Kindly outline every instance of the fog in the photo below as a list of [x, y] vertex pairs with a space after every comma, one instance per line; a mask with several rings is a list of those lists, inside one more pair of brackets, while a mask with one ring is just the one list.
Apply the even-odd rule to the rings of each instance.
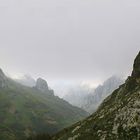
[[0, 27], [0, 67], [9, 74], [15, 77], [17, 77], [22, 74], [28, 74], [36, 78], [38, 77], [42, 77], [49, 81], [51, 85], [57, 82], [67, 83], [78, 82], [87, 82], [96, 85], [111, 76], [116, 74], [125, 76], [129, 75], [132, 69], [133, 61], [140, 48], [140, 15], [139, 17], [140, 9], [140, 1], [136, 0], [119, 0], [115, 1], [111, 0], [104, 1], [104, 0], [34, 0], [0, 0], [0, 20], [1, 18]]

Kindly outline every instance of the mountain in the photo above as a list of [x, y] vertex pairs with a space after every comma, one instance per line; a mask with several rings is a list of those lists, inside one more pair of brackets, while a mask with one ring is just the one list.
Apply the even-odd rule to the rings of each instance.
[[[55, 93], [57, 93], [59, 88], [59, 92], [63, 93], [64, 95], [62, 98], [74, 106], [76, 106], [83, 109], [91, 114], [92, 113], [96, 111], [96, 110], [103, 100], [122, 84], [125, 81], [121, 78], [117, 76], [113, 76], [108, 79], [101, 85], [94, 89], [86, 85], [76, 85], [66, 86], [64, 87], [58, 86], [58, 88]], [[17, 82], [23, 85], [32, 87], [35, 86], [36, 82], [31, 76], [27, 75], [25, 75], [17, 79], [13, 79]], [[36, 81], [38, 82], [42, 81], [43, 82], [43, 79], [37, 79], [40, 81]], [[43, 83], [45, 84], [47, 84], [46, 81]], [[41, 87], [42, 90], [45, 88]], [[61, 91], [60, 90], [61, 88]]]
[[71, 105], [67, 102], [54, 95], [54, 94], [53, 90], [49, 89], [48, 86], [47, 82], [41, 78], [37, 79], [36, 85], [34, 87], [30, 87], [24, 86], [20, 84], [5, 76], [5, 75], [1, 69], [0, 72], [0, 140], [23, 140], [27, 137], [33, 134], [42, 133], [47, 133], [52, 134], [57, 132], [63, 128], [69, 126], [74, 123], [84, 118], [88, 115], [88, 113], [79, 108], [75, 107]]
[[116, 89], [124, 82], [120, 77], [116, 76], [113, 76], [108, 79], [101, 85], [100, 85], [96, 88], [95, 89], [87, 87], [88, 86], [78, 86], [72, 87], [68, 89], [67, 90], [67, 94], [62, 98], [67, 101], [71, 104], [75, 106], [79, 107], [92, 114], [94, 112], [95, 112], [98, 107], [105, 98], [109, 95]]
[[42, 92], [45, 92], [49, 91], [48, 85], [46, 81], [44, 79], [40, 78], [38, 78], [36, 84], [36, 88]]
[[111, 77], [104, 82], [103, 85], [99, 85], [93, 92], [87, 95], [87, 97], [85, 97], [85, 101], [82, 107], [80, 108], [82, 108], [88, 112], [91, 113], [95, 112], [98, 107], [107, 96], [108, 96], [116, 89], [124, 82], [120, 77], [116, 76], [113, 76]]
[[51, 139], [56, 140], [94, 140], [139, 140], [140, 138], [140, 51], [134, 62], [133, 70], [132, 74], [128, 78], [123, 85], [122, 85], [117, 89], [109, 96], [105, 99], [96, 112], [94, 113], [86, 119], [77, 123], [70, 127], [65, 129], [57, 134]]
[[86, 86], [80, 85], [76, 85], [78, 86], [74, 86], [72, 87], [67, 89], [66, 95], [62, 98], [67, 101], [71, 104], [78, 107], [82, 108], [84, 104], [86, 104], [87, 99], [86, 101], [86, 99], [90, 93], [91, 92], [95, 89], [90, 88]]

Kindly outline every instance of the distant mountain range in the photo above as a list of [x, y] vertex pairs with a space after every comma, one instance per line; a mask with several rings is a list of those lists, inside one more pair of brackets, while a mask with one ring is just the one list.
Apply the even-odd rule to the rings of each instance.
[[75, 86], [68, 88], [66, 93], [64, 97], [62, 98], [67, 101], [71, 104], [78, 107], [82, 108], [83, 106], [84, 105], [85, 105], [87, 101], [86, 99], [90, 94], [90, 93], [94, 91], [94, 89], [92, 88], [87, 87], [89, 86], [87, 86], [79, 85]]
[[83, 104], [82, 108], [90, 113], [91, 113], [95, 112], [98, 107], [107, 96], [108, 96], [122, 84], [124, 83], [124, 80], [121, 78], [117, 76], [113, 76], [111, 77], [104, 82], [103, 84], [98, 86], [91, 94], [87, 95], [87, 97], [85, 97], [85, 104]]
[[[31, 87], [24, 86], [5, 76], [5, 75], [1, 69], [0, 70], [0, 140], [23, 140], [29, 136], [33, 134], [42, 133], [46, 132], [47, 133], [52, 134], [57, 132], [63, 128], [69, 126], [74, 123], [88, 116], [88, 113], [81, 109], [77, 107], [75, 107], [71, 105], [67, 102], [54, 95], [54, 91], [49, 88], [47, 82], [41, 78], [37, 79], [37, 81], [35, 81], [35, 86]], [[33, 81], [32, 78], [31, 81]]]
[[61, 131], [52, 138], [52, 140], [139, 140], [140, 138], [140, 51], [134, 62], [133, 71], [131, 75], [127, 79], [123, 85], [122, 85], [117, 89], [109, 96], [105, 99], [96, 112], [94, 113], [86, 119], [77, 123], [72, 126]]
[[[123, 83], [124, 83], [124, 80], [118, 76], [113, 76], [108, 79], [101, 85], [94, 89], [87, 85], [72, 85], [66, 86], [62, 88], [62, 85], [57, 87], [56, 94], [56, 96], [59, 88], [59, 92], [63, 92], [64, 96], [62, 98], [71, 104], [78, 107], [83, 109], [88, 112], [91, 113], [95, 112], [98, 107], [105, 98], [109, 95]], [[13, 79], [23, 85], [32, 87], [35, 86], [36, 82], [32, 77], [28, 75], [25, 75], [20, 78], [16, 79]]]
[[125, 81], [121, 78], [117, 76], [113, 76], [108, 79], [101, 85], [100, 85], [96, 88], [95, 89], [83, 86], [79, 86], [71, 87], [68, 91], [67, 89], [67, 94], [62, 98], [67, 101], [73, 105], [78, 107], [82, 108], [88, 112], [91, 113], [95, 112], [98, 107], [104, 99], [108, 96], [124, 82]]

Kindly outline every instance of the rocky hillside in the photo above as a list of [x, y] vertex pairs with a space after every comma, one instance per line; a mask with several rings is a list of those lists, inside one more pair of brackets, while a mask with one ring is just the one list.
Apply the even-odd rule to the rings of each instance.
[[106, 98], [95, 113], [86, 119], [77, 123], [69, 128], [65, 129], [52, 138], [55, 140], [94, 140], [139, 140], [140, 138], [140, 53], [139, 53], [135, 60], [132, 75], [128, 77], [128, 78], [125, 83], [113, 92], [110, 96]]
[[5, 75], [1, 69], [0, 72], [0, 140], [21, 140], [33, 134], [42, 133], [48, 133], [50, 134], [55, 133], [65, 127], [69, 126], [78, 121], [84, 118], [89, 114], [79, 108], [75, 107], [71, 105], [67, 102], [54, 95], [54, 94], [53, 90], [49, 89], [46, 81], [40, 78], [37, 81], [35, 87], [30, 87], [24, 86], [19, 84], [7, 77]]

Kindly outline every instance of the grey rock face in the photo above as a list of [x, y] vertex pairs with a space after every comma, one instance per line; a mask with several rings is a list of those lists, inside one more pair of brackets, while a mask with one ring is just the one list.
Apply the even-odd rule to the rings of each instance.
[[90, 113], [91, 113], [95, 112], [98, 107], [107, 96], [108, 96], [124, 82], [121, 78], [120, 78], [116, 76], [113, 76], [107, 80], [102, 84], [104, 85], [99, 85], [95, 90], [93, 93], [88, 95], [86, 99], [85, 97], [86, 103], [83, 107], [84, 109]]
[[134, 61], [133, 68], [133, 70], [131, 76], [130, 75], [126, 81], [126, 90], [133, 90], [135, 87], [140, 85], [140, 52], [139, 52]]
[[117, 76], [113, 76], [108, 79], [101, 85], [100, 85], [95, 89], [87, 87], [89, 88], [87, 88], [83, 86], [79, 86], [72, 88], [68, 90], [66, 95], [62, 98], [67, 101], [73, 105], [81, 108], [90, 113], [92, 113], [96, 111], [98, 107], [107, 96], [108, 96], [123, 83], [124, 83], [124, 80], [121, 78]]
[[132, 77], [136, 78], [140, 78], [140, 51], [139, 53], [135, 59], [133, 67]]
[[45, 92], [49, 90], [47, 82], [43, 79], [42, 78], [38, 78], [36, 84], [36, 88], [43, 92]]

